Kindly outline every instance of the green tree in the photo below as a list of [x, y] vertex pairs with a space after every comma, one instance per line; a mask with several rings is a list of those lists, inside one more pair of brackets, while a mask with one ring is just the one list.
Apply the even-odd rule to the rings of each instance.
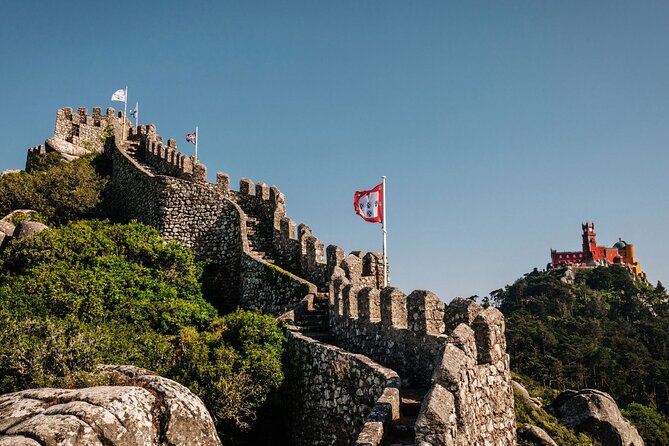
[[623, 415], [633, 423], [636, 427], [644, 440], [646, 446], [664, 446], [669, 445], [669, 418], [659, 413], [652, 408], [637, 403], [633, 403], [622, 410]]
[[8, 174], [0, 176], [0, 188], [3, 192], [0, 196], [0, 217], [16, 209], [34, 209], [47, 218], [48, 223], [58, 225], [74, 219], [93, 215], [101, 201], [102, 193], [108, 180], [97, 172], [96, 167], [100, 162], [101, 155], [91, 155], [67, 162], [54, 152], [34, 157], [28, 166], [28, 171]]
[[565, 284], [561, 280], [564, 270], [528, 274], [510, 285], [491, 294], [507, 319], [506, 336], [513, 370], [537, 380], [542, 385], [563, 390], [567, 388], [597, 388], [611, 394], [622, 407], [634, 403], [657, 407], [661, 413], [669, 414], [669, 312], [667, 308], [668, 297], [663, 287], [654, 287], [641, 280], [637, 280], [624, 267], [613, 266], [578, 270], [574, 284]]
[[284, 337], [282, 330], [273, 317], [255, 312], [237, 310], [217, 320], [206, 330], [199, 333], [192, 328], [183, 329], [177, 341], [177, 355], [171, 374], [177, 379], [186, 384], [203, 398], [215, 419], [245, 429], [255, 417], [256, 410], [265, 400], [270, 391], [278, 388], [284, 378], [281, 369], [281, 359]]

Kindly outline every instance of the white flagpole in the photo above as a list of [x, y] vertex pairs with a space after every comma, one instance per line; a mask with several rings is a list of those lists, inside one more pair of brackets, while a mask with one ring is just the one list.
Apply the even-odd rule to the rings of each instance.
[[198, 128], [196, 125], [195, 138], [195, 160], [197, 164], [198, 156], [198, 148], [199, 132]]
[[135, 112], [135, 119], [136, 127], [138, 127], [138, 114], [139, 116], [138, 102], [136, 103]]
[[386, 217], [386, 204], [387, 200], [386, 189], [386, 176], [382, 176], [383, 210], [382, 222], [383, 244], [383, 288], [387, 287], [389, 283], [387, 276], [388, 269], [387, 264], [387, 240]]
[[126, 85], [125, 89], [124, 106], [123, 125], [123, 134], [122, 136], [124, 142], [126, 139], [125, 127], [126, 127], [127, 104], [127, 102], [128, 97], [127, 92], [128, 88]]

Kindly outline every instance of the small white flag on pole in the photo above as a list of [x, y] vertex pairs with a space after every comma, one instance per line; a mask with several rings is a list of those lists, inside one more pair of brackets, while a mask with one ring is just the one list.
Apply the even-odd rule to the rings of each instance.
[[126, 90], [124, 89], [119, 89], [112, 95], [111, 100], [114, 101], [126, 102]]
[[112, 101], [117, 101], [124, 102], [123, 120], [123, 124], [122, 137], [124, 141], [127, 135], [125, 129], [126, 129], [127, 111], [127, 106], [128, 88], [127, 85], [124, 89], [120, 89], [114, 92], [111, 98]]

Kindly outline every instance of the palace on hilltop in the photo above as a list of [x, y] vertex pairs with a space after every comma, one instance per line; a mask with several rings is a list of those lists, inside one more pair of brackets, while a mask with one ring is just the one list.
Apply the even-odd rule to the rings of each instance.
[[624, 266], [630, 270], [636, 276], [644, 276], [641, 267], [635, 256], [635, 250], [634, 245], [626, 242], [621, 239], [611, 248], [597, 245], [594, 223], [588, 223], [582, 224], [582, 251], [558, 251], [551, 249], [551, 264], [548, 266], [553, 268], [571, 266], [584, 267], [605, 266], [616, 264]]

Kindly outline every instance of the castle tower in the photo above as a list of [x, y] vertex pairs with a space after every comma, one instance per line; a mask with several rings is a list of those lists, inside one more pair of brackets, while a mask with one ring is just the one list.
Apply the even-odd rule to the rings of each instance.
[[582, 234], [583, 242], [583, 252], [587, 258], [592, 258], [594, 253], [596, 250], [596, 234], [594, 228], [594, 223], [587, 222], [584, 224], [582, 224], [583, 236]]

